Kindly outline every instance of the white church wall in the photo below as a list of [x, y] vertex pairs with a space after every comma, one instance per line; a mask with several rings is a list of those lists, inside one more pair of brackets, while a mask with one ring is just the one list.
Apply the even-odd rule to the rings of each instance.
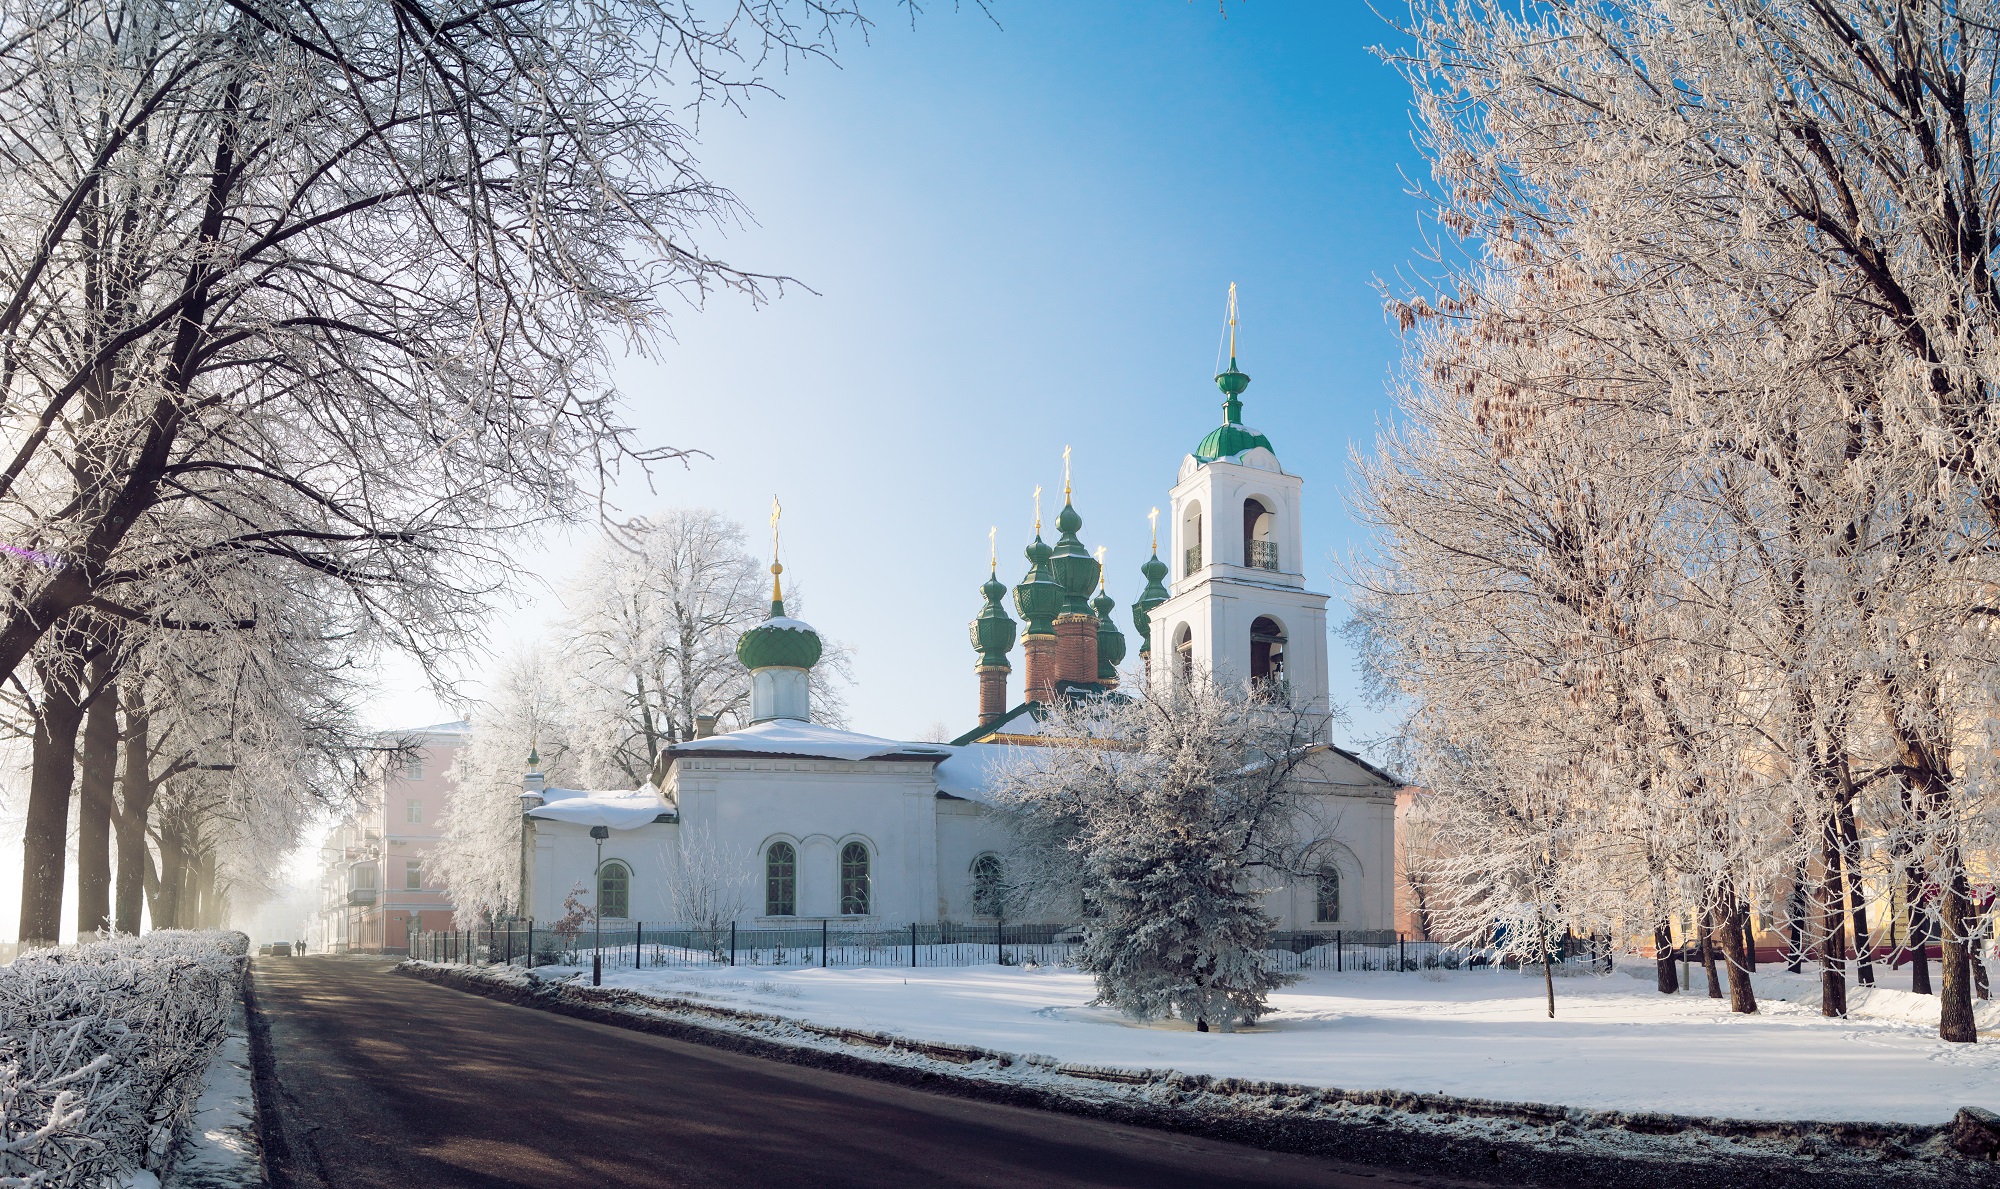
[[[822, 919], [860, 923], [929, 922], [935, 918], [936, 838], [932, 807], [936, 787], [928, 763], [797, 759], [759, 756], [676, 760], [677, 798], [685, 830], [705, 832], [742, 864], [749, 890], [740, 923], [751, 928]], [[798, 858], [795, 917], [766, 916], [764, 865], [768, 845], [780, 839], [794, 845]], [[852, 841], [867, 847], [870, 871], [870, 911], [862, 917], [840, 915], [840, 852]]]
[[[594, 904], [597, 845], [587, 826], [538, 819], [534, 827], [534, 869], [530, 891], [530, 911], [538, 926], [544, 926], [564, 916], [563, 903], [577, 884], [584, 886], [584, 904]], [[621, 861], [630, 869], [629, 916], [621, 920], [666, 924], [673, 922], [671, 881], [679, 860], [679, 826], [671, 823], [654, 823], [627, 830], [612, 830], [604, 843], [603, 859]]]
[[992, 810], [976, 801], [938, 799], [935, 806], [937, 867], [935, 873], [938, 919], [962, 922], [991, 920], [976, 913], [973, 903], [972, 865], [981, 855], [993, 854], [1005, 860], [1010, 841], [1008, 829]]

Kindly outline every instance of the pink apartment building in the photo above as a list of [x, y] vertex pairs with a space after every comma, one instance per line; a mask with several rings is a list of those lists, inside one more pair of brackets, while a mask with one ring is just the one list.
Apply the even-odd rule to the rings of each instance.
[[428, 857], [439, 841], [438, 823], [458, 754], [469, 732], [463, 721], [380, 734], [384, 747], [412, 747], [413, 751], [379, 761], [361, 790], [361, 805], [330, 833], [321, 850], [320, 903], [309, 948], [317, 952], [407, 952], [411, 922], [421, 929], [449, 929], [453, 910], [445, 891], [426, 869]]

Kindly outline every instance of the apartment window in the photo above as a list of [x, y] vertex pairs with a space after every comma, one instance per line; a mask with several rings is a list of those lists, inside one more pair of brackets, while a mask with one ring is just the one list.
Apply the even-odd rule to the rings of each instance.
[[424, 766], [421, 757], [416, 757], [407, 761], [404, 768], [404, 776], [407, 781], [421, 781], [424, 776]]
[[423, 820], [422, 803], [416, 799], [408, 799], [406, 803], [406, 822], [413, 824], [421, 824]]
[[405, 890], [421, 890], [424, 886], [422, 880], [422, 862], [415, 860], [407, 860], [405, 864]]
[[376, 885], [376, 872], [373, 864], [357, 866], [354, 870], [354, 887], [358, 889], [373, 889]]

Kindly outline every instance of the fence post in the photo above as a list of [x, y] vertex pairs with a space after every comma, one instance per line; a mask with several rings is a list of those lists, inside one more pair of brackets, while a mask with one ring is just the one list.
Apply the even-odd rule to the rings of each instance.
[[642, 968], [642, 952], [643, 922], [635, 922], [635, 969]]
[[526, 962], [527, 968], [532, 969], [535, 964], [535, 955], [533, 942], [534, 934], [533, 918], [529, 918], [527, 929], [527, 947]]
[[1404, 935], [1398, 931], [1398, 942], [1399, 964], [1398, 973], [1405, 971], [1407, 961], [1405, 956]]
[[1343, 932], [1337, 929], [1336, 934], [1336, 969], [1338, 973], [1344, 971], [1343, 938]]
[[822, 919], [822, 968], [826, 968], [828, 964], [827, 943], [828, 945], [828, 920]]
[[737, 950], [737, 923], [732, 921], [730, 927], [730, 957], [729, 964], [732, 968], [736, 964]]
[[917, 967], [918, 960], [917, 955], [917, 924], [913, 921], [910, 926], [911, 934], [911, 965], [913, 969]]

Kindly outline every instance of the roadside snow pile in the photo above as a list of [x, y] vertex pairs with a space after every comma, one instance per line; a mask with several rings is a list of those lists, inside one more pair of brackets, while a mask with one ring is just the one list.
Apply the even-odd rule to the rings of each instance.
[[26, 953], [0, 972], [0, 1184], [30, 1189], [148, 1184], [162, 1172], [199, 1093], [212, 1052], [222, 1039], [240, 988], [248, 941], [241, 932], [161, 931], [145, 935]]

